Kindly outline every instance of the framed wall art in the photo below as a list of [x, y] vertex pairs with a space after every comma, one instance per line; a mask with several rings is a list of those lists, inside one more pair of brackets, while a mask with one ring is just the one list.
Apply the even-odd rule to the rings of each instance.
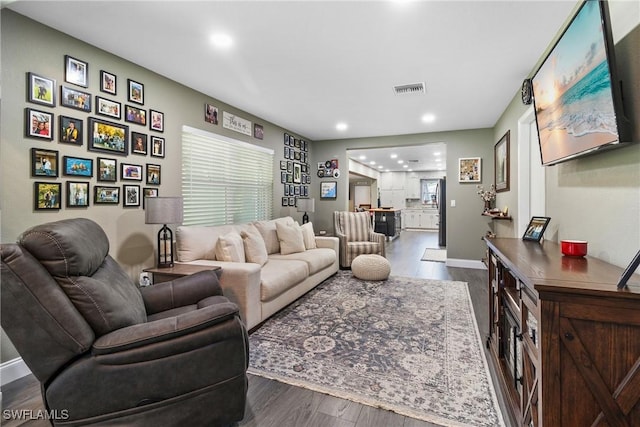
[[106, 71], [102, 70], [100, 72], [101, 85], [99, 89], [103, 92], [108, 93], [112, 95], [116, 95], [117, 93], [116, 82], [117, 84], [117, 79], [116, 75]]
[[121, 165], [121, 174], [120, 178], [123, 180], [129, 180], [142, 181], [142, 173], [143, 175], [142, 165], [131, 164], [122, 162]]
[[29, 102], [40, 104], [52, 107], [55, 107], [55, 100], [56, 80], [37, 75], [29, 72], [27, 75], [27, 83], [28, 93], [27, 98]]
[[164, 131], [164, 113], [154, 110], [150, 110], [150, 115], [151, 119], [149, 123], [150, 125], [150, 129], [155, 131], [162, 132]]
[[510, 187], [510, 130], [508, 130], [494, 146], [494, 164], [495, 188], [497, 192], [509, 191]]
[[97, 180], [107, 182], [116, 182], [117, 178], [117, 160], [109, 158], [97, 157], [98, 171]]
[[89, 182], [66, 181], [66, 207], [89, 207]]
[[128, 79], [128, 101], [143, 105], [144, 103], [144, 84]]
[[94, 151], [101, 151], [121, 155], [127, 155], [127, 144], [129, 133], [128, 126], [101, 120], [90, 116], [89, 121], [88, 144], [88, 149]]
[[61, 189], [61, 183], [34, 182], [34, 206], [35, 210], [56, 210], [60, 209], [61, 205], [60, 199], [62, 194]]
[[123, 207], [140, 207], [140, 201], [141, 197], [140, 192], [140, 185], [134, 185], [125, 184], [123, 187]]
[[534, 241], [539, 242], [542, 238], [544, 232], [551, 219], [550, 217], [541, 217], [533, 216], [530, 221], [529, 225], [528, 225], [522, 238], [524, 240]]
[[147, 136], [148, 135], [136, 132], [131, 132], [131, 139], [130, 143], [131, 143], [130, 151], [132, 154], [147, 155]]
[[466, 182], [481, 183], [481, 157], [474, 157], [472, 158], [459, 158], [459, 182]]
[[151, 139], [151, 156], [153, 157], [157, 157], [164, 158], [165, 156], [165, 139], [160, 137], [152, 136]]
[[83, 120], [75, 118], [64, 116], [59, 116], [59, 142], [79, 145], [83, 145]]
[[58, 151], [35, 148], [31, 148], [31, 177], [58, 177], [58, 162], [59, 155]]
[[76, 176], [90, 178], [93, 176], [93, 160], [91, 159], [81, 158], [69, 156], [63, 156], [63, 171], [64, 175], [71, 176]]
[[120, 187], [103, 186], [97, 185], [94, 188], [94, 204], [119, 204], [120, 198]]
[[157, 164], [146, 164], [146, 184], [151, 185], [160, 185], [161, 181], [161, 166]]
[[86, 112], [92, 112], [91, 103], [91, 96], [89, 93], [81, 91], [65, 86], [61, 86], [61, 93], [60, 104], [65, 107], [77, 109]]
[[68, 55], [65, 55], [65, 81], [72, 84], [83, 87], [88, 87], [88, 63], [72, 57]]
[[254, 124], [254, 137], [257, 139], [263, 140], [264, 138], [264, 129], [262, 125], [258, 124]]
[[320, 183], [320, 199], [336, 199], [337, 195], [337, 181], [326, 181]]
[[118, 102], [109, 100], [96, 95], [95, 99], [96, 105], [96, 114], [107, 116], [118, 119], [122, 118], [121, 117], [121, 104]]
[[150, 187], [146, 187], [144, 188], [143, 189], [143, 200], [142, 198], [143, 210], [145, 207], [145, 202], [146, 198], [154, 198], [159, 197], [159, 190], [158, 188]]
[[206, 103], [205, 104], [205, 115], [204, 117], [206, 122], [216, 125], [218, 125], [218, 108], [210, 104]]
[[135, 107], [134, 106], [126, 105], [125, 108], [126, 113], [125, 114], [125, 121], [142, 125], [146, 126], [147, 121], [146, 110]]
[[36, 110], [29, 108], [25, 108], [25, 136], [38, 139], [51, 140], [53, 139], [53, 124], [54, 114]]

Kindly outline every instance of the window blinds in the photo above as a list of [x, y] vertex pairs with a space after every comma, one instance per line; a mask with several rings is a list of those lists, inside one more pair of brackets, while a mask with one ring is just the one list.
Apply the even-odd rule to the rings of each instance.
[[273, 150], [250, 144], [183, 125], [182, 142], [182, 188], [184, 216], [183, 225], [216, 225], [244, 223], [256, 220], [272, 219], [273, 203]]

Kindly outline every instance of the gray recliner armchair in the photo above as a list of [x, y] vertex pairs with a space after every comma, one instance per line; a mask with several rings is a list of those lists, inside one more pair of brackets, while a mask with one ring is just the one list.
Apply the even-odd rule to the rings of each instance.
[[139, 289], [109, 254], [109, 241], [100, 226], [88, 219], [69, 219], [33, 227], [22, 234], [16, 244], [2, 244], [1, 285], [1, 325], [40, 384], [45, 407], [58, 417], [52, 423], [58, 426], [116, 425], [209, 426], [227, 425], [243, 419], [247, 389], [248, 337], [235, 305], [223, 297], [216, 272], [207, 271], [148, 287]]

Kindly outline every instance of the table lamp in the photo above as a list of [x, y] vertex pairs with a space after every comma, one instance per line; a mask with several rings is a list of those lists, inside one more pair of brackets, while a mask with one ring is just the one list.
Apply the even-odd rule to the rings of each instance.
[[303, 224], [309, 222], [309, 218], [307, 212], [313, 213], [315, 208], [315, 198], [298, 198], [297, 203], [297, 212], [304, 212], [303, 219], [302, 218]]
[[158, 243], [158, 268], [165, 268], [172, 267], [174, 263], [173, 252], [173, 234], [167, 224], [181, 224], [183, 220], [183, 201], [182, 197], [150, 197], [145, 199], [145, 224], [164, 224], [158, 234], [157, 245]]

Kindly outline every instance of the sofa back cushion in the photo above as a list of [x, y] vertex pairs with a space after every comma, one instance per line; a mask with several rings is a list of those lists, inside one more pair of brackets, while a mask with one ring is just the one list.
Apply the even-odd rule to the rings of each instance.
[[177, 260], [181, 262], [188, 262], [198, 260], [216, 260], [215, 248], [219, 237], [236, 229], [233, 225], [223, 225], [219, 226], [178, 226], [176, 233]]
[[279, 243], [276, 227], [276, 222], [289, 225], [294, 224], [293, 218], [289, 216], [272, 220], [264, 221], [257, 221], [253, 223], [263, 237], [268, 254], [280, 253], [280, 241]]

